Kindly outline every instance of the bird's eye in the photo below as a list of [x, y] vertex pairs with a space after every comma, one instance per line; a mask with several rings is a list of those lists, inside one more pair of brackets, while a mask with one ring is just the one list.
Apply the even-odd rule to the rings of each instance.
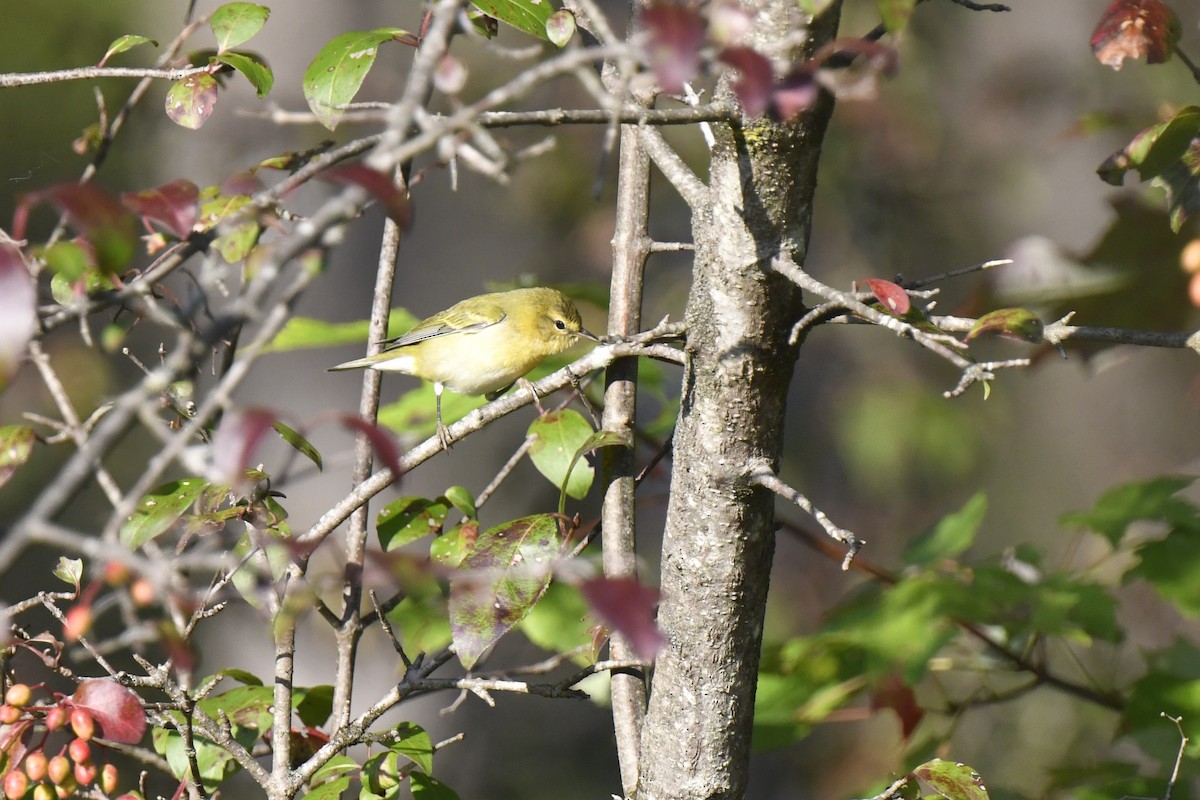
[[566, 330], [566, 326], [564, 321], [559, 319], [560, 320], [555, 320], [555, 325], [558, 330]]

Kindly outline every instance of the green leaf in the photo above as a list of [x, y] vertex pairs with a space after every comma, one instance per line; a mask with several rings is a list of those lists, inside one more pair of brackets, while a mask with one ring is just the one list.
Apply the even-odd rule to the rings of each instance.
[[76, 592], [79, 590], [82, 577], [83, 563], [81, 559], [71, 559], [61, 555], [53, 572], [54, 576], [67, 583], [73, 586]]
[[[204, 788], [211, 793], [241, 769], [238, 763], [221, 747], [200, 736], [195, 736], [194, 740], [196, 761]], [[166, 760], [173, 775], [180, 780], [191, 780], [192, 774], [186, 747], [182, 735], [174, 729], [156, 727], [152, 731], [152, 743], [155, 751]], [[243, 731], [234, 737], [242, 741], [244, 747], [250, 748], [258, 737], [257, 732]], [[182, 717], [176, 712], [171, 715], [182, 725]]]
[[334, 693], [332, 685], [319, 685], [306, 688], [301, 687], [296, 690], [293, 696], [293, 706], [297, 715], [304, 724], [310, 727], [317, 727], [325, 723], [331, 716]]
[[1152, 185], [1163, 189], [1167, 196], [1167, 205], [1171, 230], [1178, 234], [1186, 220], [1200, 209], [1200, 139], [1197, 139], [1189, 148], [1180, 159], [1152, 180]]
[[[353, 759], [344, 755], [337, 755], [327, 762], [313, 774], [310, 785], [317, 784], [327, 779], [346, 774], [356, 774], [362, 769], [361, 765]], [[313, 797], [311, 793], [303, 796], [307, 798]]]
[[474, 498], [471, 492], [464, 487], [456, 485], [448, 488], [445, 493], [444, 496], [451, 504], [467, 518], [475, 518], [477, 515], [477, 511]]
[[432, 762], [434, 750], [430, 735], [420, 726], [411, 722], [402, 722], [394, 728], [394, 743], [389, 748], [412, 761], [421, 771], [428, 773], [432, 771], [433, 766]]
[[823, 635], [854, 655], [857, 665], [856, 674], [879, 675], [901, 669], [906, 682], [914, 683], [926, 673], [931, 658], [956, 635], [956, 629], [946, 614], [947, 607], [960, 608], [973, 597], [982, 603], [986, 598], [953, 580], [935, 574], [919, 573], [883, 590], [868, 589], [830, 618]]
[[446, 567], [457, 568], [472, 550], [478, 538], [478, 523], [474, 521], [469, 521], [456, 526], [434, 539], [430, 546], [430, 558], [436, 563]]
[[546, 25], [548, 20], [555, 10], [549, 0], [472, 0], [472, 4], [485, 14], [539, 39], [549, 41]]
[[964, 764], [946, 761], [936, 758], [916, 768], [913, 772], [918, 778], [930, 786], [939, 794], [949, 800], [987, 800], [988, 794], [981, 777], [974, 769]]
[[290, 563], [291, 558], [287, 548], [270, 536], [252, 537], [248, 531], [235, 545], [232, 552], [240, 560], [240, 567], [232, 574], [232, 583], [246, 601], [255, 608], [261, 608], [263, 604], [261, 590], [263, 583], [278, 581], [282, 576]]
[[412, 35], [402, 28], [380, 28], [375, 30], [350, 32], [339, 35], [323, 46], [304, 73], [303, 92], [310, 108], [322, 124], [331, 130], [336, 127], [344, 112], [342, 107], [351, 102], [374, 63], [380, 43]]
[[0, 487], [7, 483], [16, 470], [28, 461], [32, 453], [33, 444], [36, 440], [36, 433], [31, 427], [21, 425], [0, 426]]
[[1176, 639], [1169, 648], [1147, 653], [1146, 674], [1135, 683], [1122, 713], [1122, 724], [1132, 731], [1160, 728], [1163, 724], [1160, 714], [1165, 713], [1193, 720], [1200, 714], [1200, 647], [1183, 639]]
[[277, 433], [291, 446], [315, 464], [319, 471], [323, 471], [323, 463], [320, 454], [312, 444], [303, 436], [296, 431], [280, 421], [276, 421], [272, 426]]
[[918, 0], [877, 0], [877, 6], [884, 25], [889, 33], [895, 33], [905, 28]]
[[179, 519], [211, 484], [198, 476], [170, 482], [155, 488], [142, 498], [137, 508], [120, 530], [120, 541], [131, 550], [135, 550], [171, 529]]
[[[292, 317], [280, 331], [263, 349], [264, 353], [337, 346], [347, 344], [366, 342], [369, 334], [369, 320], [338, 323], [333, 323], [305, 317]], [[413, 327], [420, 320], [402, 309], [393, 309], [390, 314], [387, 336], [393, 338]]]
[[450, 788], [431, 776], [420, 772], [414, 772], [409, 775], [410, 787], [414, 800], [459, 800], [459, 796]]
[[145, 36], [125, 34], [119, 37], [110, 44], [105, 54], [97, 65], [103, 67], [109, 59], [114, 55], [125, 52], [137, 46], [148, 43], [156, 47], [158, 46], [158, 42]]
[[471, 669], [493, 644], [524, 617], [549, 586], [553, 564], [559, 558], [565, 538], [562, 518], [554, 515], [534, 515], [499, 525], [482, 534], [450, 583], [449, 614], [457, 656], [465, 668]]
[[596, 623], [589, 617], [589, 607], [577, 587], [556, 581], [551, 583], [542, 597], [519, 624], [520, 630], [537, 646], [555, 653], [566, 653], [582, 649], [573, 659], [583, 666], [593, 661], [587, 646], [593, 643], [592, 626]]
[[450, 508], [449, 501], [442, 497], [431, 499], [413, 496], [408, 496], [397, 499], [382, 509], [377, 516], [377, 531], [381, 547], [386, 551], [390, 551], [429, 535], [439, 533]]
[[215, 61], [229, 65], [245, 76], [255, 88], [258, 97], [265, 97], [273, 88], [274, 76], [272, 71], [257, 55], [235, 52], [227, 52], [215, 57]]
[[1137, 548], [1138, 563], [1125, 575], [1126, 582], [1138, 578], [1144, 579], [1164, 598], [1176, 605], [1182, 612], [1193, 616], [1200, 612], [1200, 517], [1196, 517], [1186, 523], [1173, 526], [1164, 538], [1143, 542]]
[[[274, 688], [262, 686], [238, 687], [220, 695], [208, 697], [198, 703], [198, 708], [216, 722], [224, 712], [232, 725], [234, 739], [249, 751], [273, 722], [270, 710]], [[198, 734], [194, 738], [196, 761], [206, 790], [212, 792], [241, 768], [226, 750]], [[174, 728], [155, 727], [152, 732], [152, 742], [155, 750], [167, 760], [173, 774], [180, 779], [191, 778], [191, 767], [182, 735]], [[183, 721], [182, 713], [173, 711], [167, 715], [182, 727]]]
[[[419, 387], [404, 393], [398, 401], [381, 407], [378, 416], [378, 423], [400, 435], [426, 437], [433, 435], [436, 430], [436, 401], [432, 384], [425, 383]], [[447, 390], [442, 397], [442, 414], [445, 424], [449, 425], [487, 402], [485, 398], [462, 395]]]
[[529, 452], [530, 458], [539, 471], [554, 485], [573, 498], [578, 499], [585, 497], [593, 481], [595, 472], [593, 467], [585, 462], [581, 468], [575, 469], [580, 449], [591, 437], [594, 432], [589, 422], [579, 413], [570, 409], [546, 413], [530, 424], [527, 435], [533, 439]]
[[965, 338], [969, 341], [984, 333], [994, 333], [998, 335], [1034, 343], [1040, 342], [1043, 336], [1044, 326], [1036, 314], [1021, 308], [1009, 308], [994, 311], [981, 316], [972, 327]]
[[204, 125], [213, 112], [218, 94], [218, 83], [214, 77], [206, 73], [191, 74], [172, 83], [165, 100], [165, 110], [168, 117], [174, 122], [182, 127], [194, 130], [198, 129]]
[[908, 565], [924, 565], [936, 560], [956, 558], [971, 546], [987, 511], [987, 499], [985, 494], [980, 492], [971, 497], [961, 510], [947, 515], [932, 528], [913, 541], [906, 550], [904, 560]]
[[247, 685], [235, 687], [218, 695], [208, 697], [196, 704], [214, 720], [219, 720], [221, 714], [225, 714], [233, 725], [257, 731], [261, 734], [271, 727], [273, 720], [272, 708], [274, 696], [274, 690], [272, 686]]
[[399, 639], [410, 652], [435, 652], [450, 644], [452, 637], [446, 609], [444, 602], [438, 602], [433, 598], [420, 598], [411, 596], [406, 597], [386, 615], [392, 624]]
[[1197, 509], [1190, 503], [1173, 496], [1193, 484], [1195, 478], [1179, 476], [1167, 476], [1129, 484], [1110, 490], [1101, 496], [1092, 510], [1065, 514], [1060, 521], [1061, 525], [1087, 527], [1108, 540], [1114, 547], [1118, 545], [1129, 525], [1137, 521], [1160, 521], [1173, 526], [1189, 526], [1197, 520]]
[[546, 30], [547, 38], [556, 46], [560, 48], [565, 47], [576, 31], [576, 21], [574, 16], [568, 9], [561, 9], [550, 15], [546, 23]]
[[[259, 686], [265, 685], [259, 677], [248, 671], [236, 668], [224, 668], [215, 673], [217, 675], [228, 677], [246, 685]], [[207, 681], [201, 681], [202, 684]]]
[[236, 47], [252, 38], [261, 30], [270, 15], [270, 11], [267, 7], [247, 2], [233, 2], [222, 5], [213, 12], [210, 18], [210, 26], [216, 38], [219, 53], [223, 53], [230, 48]]
[[[343, 793], [350, 788], [353, 782], [353, 776], [346, 775], [341, 776], [316, 785], [309, 791], [303, 794], [306, 800], [337, 800], [342, 797]], [[342, 756], [342, 759], [351, 763], [357, 769], [357, 764], [347, 757]], [[323, 768], [331, 768], [332, 761]], [[313, 782], [317, 781], [318, 776], [314, 775]]]

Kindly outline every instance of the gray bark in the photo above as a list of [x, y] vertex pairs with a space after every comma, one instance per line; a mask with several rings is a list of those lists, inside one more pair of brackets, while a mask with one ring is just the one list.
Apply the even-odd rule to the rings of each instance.
[[[716, 125], [708, 204], [694, 210], [695, 266], [687, 310], [689, 363], [674, 444], [674, 467], [664, 542], [659, 623], [669, 642], [657, 660], [643, 732], [638, 800], [743, 797], [747, 781], [750, 736], [763, 621], [774, 540], [773, 495], [746, 479], [747, 466], [758, 459], [779, 463], [786, 397], [797, 352], [787, 341], [791, 326], [801, 315], [802, 301], [798, 288], [770, 270], [770, 259], [785, 253], [802, 265], [809, 235], [819, 153], [833, 101], [826, 98], [791, 126], [749, 119], [741, 129]], [[756, 14], [761, 36], [778, 38], [797, 31], [795, 0], [763, 0], [742, 4]], [[807, 53], [834, 36], [840, 3], [811, 25]]]

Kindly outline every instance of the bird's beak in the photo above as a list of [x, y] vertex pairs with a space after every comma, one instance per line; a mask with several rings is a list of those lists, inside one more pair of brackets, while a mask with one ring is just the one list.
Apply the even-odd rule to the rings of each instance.
[[581, 328], [576, 334], [581, 337], [598, 343], [602, 340], [595, 335], [585, 329]]

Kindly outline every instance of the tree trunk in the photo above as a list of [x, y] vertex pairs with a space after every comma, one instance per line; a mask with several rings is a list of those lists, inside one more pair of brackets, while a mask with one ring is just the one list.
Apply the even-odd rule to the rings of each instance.
[[[687, 307], [689, 367], [685, 371], [682, 403], [674, 440], [674, 465], [663, 549], [659, 623], [668, 641], [657, 662], [642, 738], [639, 800], [743, 797], [747, 781], [750, 737], [765, 606], [774, 541], [773, 495], [746, 480], [747, 465], [758, 459], [779, 463], [786, 398], [798, 348], [787, 344], [791, 327], [802, 313], [800, 290], [770, 270], [771, 258], [787, 253], [801, 265], [807, 248], [820, 147], [833, 102], [825, 97], [790, 126], [748, 119], [740, 129], [715, 125], [708, 207], [694, 209], [693, 233], [696, 250], [692, 288]], [[795, 0], [763, 0], [742, 4], [755, 16], [760, 42], [795, 34], [799, 24]], [[841, 3], [836, 2], [809, 26], [809, 38], [797, 61], [834, 37]]]

